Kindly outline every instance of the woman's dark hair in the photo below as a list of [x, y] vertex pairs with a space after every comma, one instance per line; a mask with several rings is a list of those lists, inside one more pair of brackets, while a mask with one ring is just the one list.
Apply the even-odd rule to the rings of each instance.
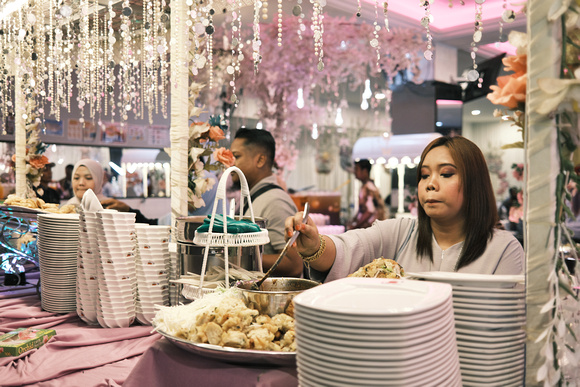
[[[433, 140], [423, 151], [418, 168], [419, 171], [427, 154], [436, 147], [445, 146], [449, 151], [455, 163], [459, 176], [464, 198], [462, 210], [465, 216], [466, 236], [461, 255], [456, 270], [468, 265], [478, 259], [484, 252], [488, 242], [493, 236], [493, 232], [498, 220], [495, 198], [487, 165], [481, 150], [472, 141], [460, 136], [450, 137], [444, 136]], [[433, 262], [432, 239], [432, 232], [430, 219], [422, 207], [418, 205], [418, 236], [416, 249], [419, 256], [428, 256]], [[417, 183], [421, 178], [421, 174], [417, 173]]]

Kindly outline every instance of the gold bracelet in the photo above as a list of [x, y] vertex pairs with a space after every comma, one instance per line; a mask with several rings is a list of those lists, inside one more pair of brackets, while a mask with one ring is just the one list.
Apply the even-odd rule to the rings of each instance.
[[298, 251], [299, 256], [303, 259], [304, 262], [308, 263], [314, 261], [320, 257], [323, 253], [325, 250], [326, 243], [325, 240], [322, 235], [319, 234], [320, 245], [318, 249], [313, 255], [309, 256], [304, 256], [299, 252]]

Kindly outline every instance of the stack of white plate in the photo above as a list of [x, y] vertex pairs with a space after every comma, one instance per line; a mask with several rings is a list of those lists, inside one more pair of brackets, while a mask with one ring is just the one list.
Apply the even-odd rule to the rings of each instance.
[[424, 273], [408, 273], [413, 277], [433, 281], [448, 283], [453, 286], [453, 304], [461, 372], [464, 386], [518, 386], [523, 385], [525, 344], [525, 291], [523, 275], [487, 275], [440, 272], [428, 272]]
[[294, 298], [296, 327], [298, 379], [301, 386], [447, 386], [462, 386], [454, 327], [451, 286], [439, 283], [371, 278], [346, 278], [327, 283], [303, 292]]
[[169, 271], [171, 267], [170, 259], [169, 246], [170, 226], [152, 226], [145, 224], [137, 224], [135, 227], [138, 247], [136, 261], [137, 286], [136, 313], [137, 320], [143, 324], [151, 324], [156, 312], [155, 305], [169, 305]]
[[51, 214], [38, 214], [38, 238], [37, 243], [39, 259], [41, 296], [41, 305], [44, 310], [55, 313], [67, 313], [76, 311], [76, 290], [78, 235], [79, 231], [78, 227], [79, 219], [78, 214]]
[[98, 278], [97, 263], [99, 259], [99, 252], [97, 234], [98, 218], [95, 212], [84, 211], [81, 209], [79, 213], [79, 247], [77, 261], [77, 313], [82, 320], [91, 325], [98, 325], [97, 314], [98, 282]]
[[110, 328], [127, 327], [135, 320], [135, 301], [136, 281], [135, 258], [135, 214], [108, 210], [97, 211], [97, 238], [100, 258], [97, 262], [98, 294], [96, 306], [97, 320], [101, 326]]

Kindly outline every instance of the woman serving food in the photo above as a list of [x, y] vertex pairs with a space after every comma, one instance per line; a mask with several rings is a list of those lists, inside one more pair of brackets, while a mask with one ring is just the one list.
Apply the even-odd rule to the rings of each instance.
[[496, 204], [488, 169], [482, 152], [474, 143], [463, 137], [441, 137], [432, 141], [423, 151], [418, 168], [418, 219], [401, 218], [377, 221], [369, 228], [349, 231], [341, 235], [329, 236], [320, 236], [313, 221], [309, 217], [306, 224], [302, 223], [302, 213], [286, 219], [285, 230], [288, 238], [295, 229], [301, 232], [296, 242], [297, 249], [309, 269], [311, 278], [320, 281], [329, 281], [345, 277], [379, 257], [392, 258], [408, 272], [440, 271], [469, 273], [514, 275], [523, 274], [524, 266], [524, 253], [521, 245], [509, 232], [495, 228], [498, 222]]

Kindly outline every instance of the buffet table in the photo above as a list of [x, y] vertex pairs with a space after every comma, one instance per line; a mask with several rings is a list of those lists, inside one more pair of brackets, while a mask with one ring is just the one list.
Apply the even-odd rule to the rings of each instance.
[[234, 381], [237, 387], [250, 386], [298, 386], [295, 367], [276, 367], [232, 364], [205, 358], [178, 348], [157, 333], [152, 333], [150, 326], [134, 325], [128, 328], [107, 329], [89, 326], [80, 320], [75, 313], [56, 314], [43, 311], [40, 307], [40, 300], [36, 294], [4, 299], [0, 299], [0, 334], [19, 328], [33, 327], [56, 329], [57, 335], [39, 349], [34, 349], [18, 357], [0, 357], [0, 385], [5, 386], [122, 386], [170, 386], [191, 385], [193, 380], [198, 385], [210, 386], [229, 385]]

